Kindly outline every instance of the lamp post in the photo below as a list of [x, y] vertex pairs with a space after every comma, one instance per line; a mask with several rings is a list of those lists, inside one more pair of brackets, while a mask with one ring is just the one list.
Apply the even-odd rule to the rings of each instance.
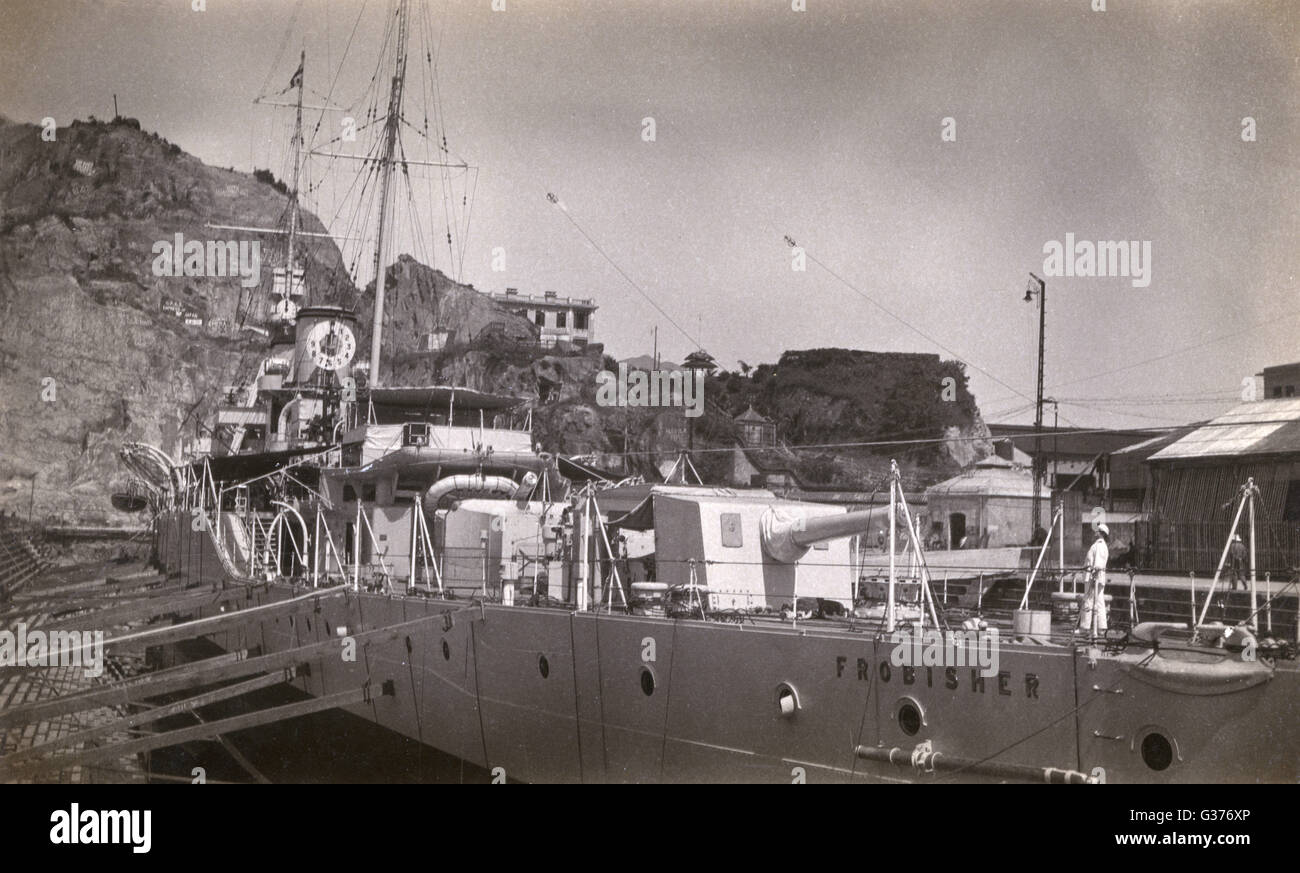
[[1031, 303], [1036, 294], [1039, 301], [1039, 334], [1035, 426], [1035, 447], [1033, 459], [1033, 501], [1031, 509], [1031, 541], [1040, 527], [1041, 515], [1040, 505], [1041, 487], [1044, 468], [1042, 453], [1043, 386], [1045, 313], [1045, 281], [1030, 272], [1031, 281], [1026, 290], [1024, 300]]
[[[1042, 404], [1052, 404], [1054, 409], [1052, 451], [1051, 479], [1049, 489], [1049, 504], [1054, 514], [1058, 505], [1064, 514], [1064, 492], [1059, 490], [1059, 402], [1056, 398], [1044, 397]], [[1046, 460], [1044, 460], [1043, 469], [1043, 476], [1046, 481], [1047, 469]]]
[[[1056, 483], [1059, 473], [1058, 463], [1059, 459], [1059, 402], [1056, 398], [1044, 397], [1041, 403], [1053, 405], [1054, 411], [1052, 451], [1052, 465], [1053, 487], [1056, 487]], [[1046, 475], [1046, 463], [1044, 463], [1044, 475]]]

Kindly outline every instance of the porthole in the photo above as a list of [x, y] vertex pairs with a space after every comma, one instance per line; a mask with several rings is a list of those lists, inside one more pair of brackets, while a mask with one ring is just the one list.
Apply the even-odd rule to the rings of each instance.
[[656, 685], [654, 676], [652, 672], [649, 668], [642, 668], [640, 676], [640, 688], [647, 697], [653, 695]]
[[785, 718], [793, 717], [798, 710], [802, 708], [798, 694], [792, 685], [783, 682], [776, 688], [776, 700], [779, 714]]
[[538, 665], [539, 672], [542, 678], [547, 678], [549, 674], [549, 663], [545, 655], [539, 656]]
[[899, 708], [898, 717], [898, 723], [901, 730], [908, 736], [915, 736], [920, 730], [922, 723], [920, 712], [912, 703], [906, 702]]
[[450, 650], [448, 642], [444, 639], [441, 644], [442, 653], [445, 660], [450, 660]]
[[1146, 735], [1141, 742], [1141, 755], [1145, 764], [1154, 771], [1162, 771], [1168, 768], [1173, 762], [1173, 748], [1169, 739], [1159, 732], [1153, 732]]
[[905, 697], [899, 699], [895, 707], [894, 717], [901, 731], [907, 736], [916, 736], [927, 723], [925, 717], [924, 711], [920, 703], [911, 697]]

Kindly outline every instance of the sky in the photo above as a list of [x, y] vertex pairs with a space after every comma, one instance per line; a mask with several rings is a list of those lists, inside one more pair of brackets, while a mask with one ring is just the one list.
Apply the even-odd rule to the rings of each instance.
[[[702, 345], [726, 368], [775, 361], [785, 349], [832, 347], [934, 353], [966, 362], [972, 389], [987, 421], [1032, 422], [1039, 304], [1023, 300], [1031, 271], [1046, 279], [1046, 395], [1058, 399], [1061, 424], [1135, 428], [1205, 419], [1239, 402], [1244, 376], [1300, 358], [1297, 284], [1300, 174], [1300, 11], [1291, 0], [1109, 0], [1096, 12], [1094, 0], [806, 0], [804, 12], [789, 0], [503, 0], [413, 0], [403, 140], [408, 158], [439, 159], [420, 133], [426, 113], [444, 128], [450, 153], [473, 171], [414, 168], [395, 245], [484, 290], [595, 298], [595, 335], [617, 359], [650, 352], [656, 324], [661, 355], [675, 361]], [[370, 98], [384, 111], [393, 55], [382, 53], [396, 0], [0, 0], [0, 113], [19, 122], [112, 116], [115, 93], [122, 112], [212, 165], [288, 173], [292, 110], [252, 103], [286, 88], [304, 50], [307, 101], [345, 110], [306, 113], [314, 149], [359, 155], [377, 127], [364, 128], [356, 143], [332, 142], [348, 113], [364, 126]], [[308, 160], [306, 202], [352, 250], [373, 250], [373, 222], [351, 184], [357, 162], [318, 157]], [[1129, 276], [1045, 276], [1045, 244], [1075, 240], [1150, 243], [1150, 284], [1137, 288]], [[788, 236], [808, 257], [798, 272]], [[445, 245], [448, 222], [457, 229], [454, 254]]]

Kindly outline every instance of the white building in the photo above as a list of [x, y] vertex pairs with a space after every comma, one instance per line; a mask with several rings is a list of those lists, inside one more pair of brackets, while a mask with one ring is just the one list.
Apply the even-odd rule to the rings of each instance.
[[538, 327], [543, 345], [552, 346], [561, 341], [570, 342], [579, 346], [586, 346], [595, 337], [592, 322], [597, 306], [591, 298], [561, 298], [554, 292], [547, 292], [543, 295], [520, 295], [516, 288], [507, 288], [504, 293], [492, 293], [491, 298], [510, 312], [526, 317]]

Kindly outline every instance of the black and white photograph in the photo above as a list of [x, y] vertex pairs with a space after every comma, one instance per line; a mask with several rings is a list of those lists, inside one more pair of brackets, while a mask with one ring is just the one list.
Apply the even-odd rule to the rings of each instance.
[[123, 785], [120, 806], [169, 806], [151, 785], [900, 784], [1210, 785], [1196, 800], [1124, 805], [1090, 836], [1103, 845], [1255, 846], [1248, 785], [1300, 783], [1300, 122], [1300, 6], [1278, 0], [0, 0], [0, 778], [13, 802], [60, 785], [41, 843], [125, 843], [149, 853], [148, 819], [103, 811], [69, 789]]

